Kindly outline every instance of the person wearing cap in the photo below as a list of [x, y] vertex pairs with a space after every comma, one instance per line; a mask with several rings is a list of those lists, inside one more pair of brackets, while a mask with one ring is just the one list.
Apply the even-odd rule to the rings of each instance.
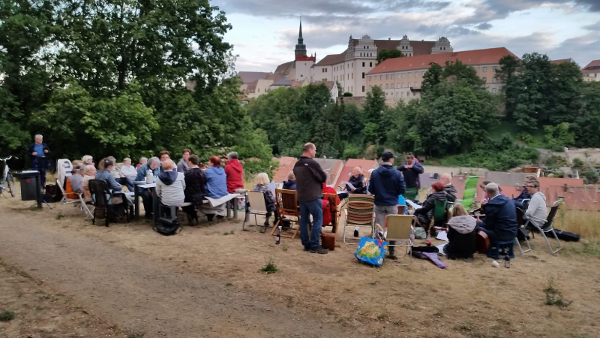
[[[406, 186], [404, 180], [400, 172], [393, 167], [393, 162], [396, 157], [390, 152], [384, 152], [382, 155], [382, 161], [381, 166], [372, 172], [368, 191], [374, 196], [375, 212], [375, 222], [383, 227], [385, 223], [387, 215], [396, 215], [398, 211], [398, 197], [406, 192]], [[391, 258], [395, 258], [395, 252], [394, 247], [390, 247], [389, 254]], [[392, 241], [390, 244], [393, 245]]]
[[397, 168], [403, 174], [406, 185], [406, 191], [405, 198], [415, 201], [419, 200], [418, 199], [418, 194], [420, 187], [420, 174], [424, 173], [424, 168], [420, 163], [415, 161], [415, 156], [410, 152], [406, 154], [406, 162]]
[[[434, 192], [428, 196], [425, 202], [423, 203], [421, 208], [416, 210], [414, 214], [419, 224], [428, 232], [429, 232], [435, 206], [435, 201], [446, 202], [447, 200], [447, 196], [444, 190], [444, 184], [439, 181], [438, 182], [434, 182], [431, 186]], [[443, 224], [439, 224], [438, 226], [443, 226]]]

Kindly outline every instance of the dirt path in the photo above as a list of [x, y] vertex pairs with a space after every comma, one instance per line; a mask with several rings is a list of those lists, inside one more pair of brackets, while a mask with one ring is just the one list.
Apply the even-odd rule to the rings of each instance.
[[72, 297], [76, 303], [81, 304], [109, 322], [116, 324], [127, 331], [145, 333], [145, 337], [340, 337], [353, 337], [354, 333], [341, 331], [343, 327], [329, 324], [327, 330], [319, 320], [310, 314], [294, 312], [283, 304], [273, 304], [259, 296], [241, 290], [202, 274], [189, 272], [169, 262], [151, 260], [149, 256], [128, 250], [69, 230], [43, 225], [21, 213], [2, 209], [0, 223], [0, 256], [6, 263], [20, 268], [36, 279], [42, 281], [59, 292]]

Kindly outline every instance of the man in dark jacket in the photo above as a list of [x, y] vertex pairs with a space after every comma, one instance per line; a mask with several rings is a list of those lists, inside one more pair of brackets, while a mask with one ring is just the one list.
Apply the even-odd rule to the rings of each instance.
[[[398, 210], [398, 197], [406, 192], [406, 188], [404, 180], [400, 172], [393, 168], [393, 164], [395, 156], [390, 152], [383, 152], [381, 166], [372, 172], [369, 187], [369, 192], [374, 195], [375, 213], [375, 222], [385, 228], [386, 215], [396, 215]], [[395, 247], [389, 246], [389, 256], [395, 259]], [[394, 245], [395, 241], [390, 241], [390, 245]]]
[[362, 168], [356, 167], [352, 170], [352, 174], [345, 187], [347, 192], [354, 194], [366, 194], [366, 188], [364, 184], [365, 179], [362, 173]]
[[485, 218], [477, 224], [479, 229], [483, 231], [488, 235], [490, 242], [507, 241], [515, 239], [518, 227], [516, 213], [516, 209], [513, 201], [509, 198], [503, 195], [499, 194], [499, 188], [497, 184], [492, 182], [485, 187], [486, 193], [489, 199], [483, 207]]
[[[305, 251], [309, 251], [313, 253], [325, 254], [329, 251], [319, 244], [319, 239], [322, 227], [323, 218], [322, 203], [322, 187], [327, 179], [327, 175], [313, 158], [316, 156], [316, 146], [311, 143], [306, 143], [303, 148], [303, 153], [294, 166], [293, 172], [296, 178], [296, 184], [297, 196], [300, 207], [300, 224], [301, 240]], [[311, 233], [309, 239], [308, 229], [309, 217], [311, 214], [313, 220]]]
[[46, 172], [48, 168], [48, 156], [50, 152], [49, 148], [46, 143], [43, 143], [43, 135], [37, 134], [34, 139], [36, 141], [28, 146], [28, 153], [32, 158], [32, 168], [40, 172], [40, 183], [42, 188], [46, 187], [45, 186], [46, 178]]
[[531, 200], [531, 195], [527, 189], [527, 185], [530, 181], [535, 180], [535, 176], [527, 176], [525, 180], [525, 183], [520, 193], [517, 197], [512, 199], [514, 200], [515, 206], [525, 210], [527, 209], [527, 205], [524, 204], [524, 200], [527, 201]]
[[457, 189], [453, 186], [452, 181], [452, 175], [448, 173], [443, 173], [440, 178], [440, 182], [444, 185], [444, 191], [446, 195], [446, 200], [450, 203], [455, 203], [455, 202], [457, 198]]
[[403, 174], [406, 185], [406, 192], [405, 197], [410, 200], [417, 201], [418, 197], [418, 192], [420, 188], [420, 176], [424, 171], [424, 169], [420, 163], [416, 162], [414, 157], [411, 152], [406, 155], [406, 162], [397, 168]]

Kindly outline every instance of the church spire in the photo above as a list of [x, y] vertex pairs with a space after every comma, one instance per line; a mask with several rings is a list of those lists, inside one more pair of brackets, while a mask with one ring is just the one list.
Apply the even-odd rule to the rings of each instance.
[[302, 27], [302, 19], [300, 18], [299, 34], [298, 41], [299, 44], [303, 44]]
[[302, 22], [300, 18], [300, 21], [298, 41], [298, 42], [296, 46], [295, 51], [296, 58], [301, 57], [306, 57], [307, 55], [306, 45], [304, 43], [302, 33]]

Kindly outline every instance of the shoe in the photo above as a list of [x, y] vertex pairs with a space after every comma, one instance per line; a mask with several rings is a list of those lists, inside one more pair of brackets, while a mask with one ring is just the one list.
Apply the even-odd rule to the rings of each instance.
[[359, 236], [359, 229], [357, 228], [355, 228], [354, 233], [354, 237], [358, 238]]
[[213, 214], [208, 214], [210, 215], [206, 215], [208, 220], [208, 222], [212, 222], [214, 218], [215, 215]]
[[308, 246], [304, 246], [304, 251], [310, 251], [310, 247]]
[[311, 253], [326, 254], [330, 251], [329, 250], [322, 247], [323, 246], [317, 246], [319, 247], [310, 248], [310, 251]]

